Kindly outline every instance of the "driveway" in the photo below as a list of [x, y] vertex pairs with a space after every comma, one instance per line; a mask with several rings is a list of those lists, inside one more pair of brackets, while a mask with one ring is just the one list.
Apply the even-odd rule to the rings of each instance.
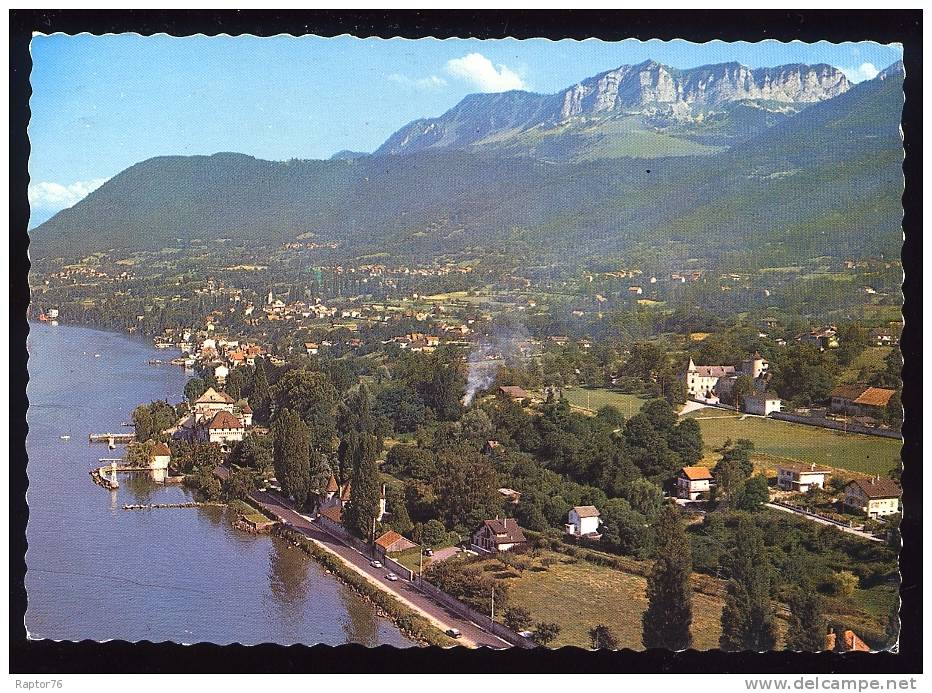
[[374, 568], [369, 565], [370, 558], [343, 543], [332, 535], [319, 528], [316, 523], [295, 511], [289, 502], [273, 492], [255, 491], [249, 495], [253, 501], [260, 504], [287, 525], [301, 532], [334, 553], [384, 591], [388, 592], [435, 624], [442, 630], [457, 628], [463, 636], [460, 642], [468, 646], [485, 646], [502, 650], [511, 645], [434, 601], [418, 590], [407, 580], [400, 577], [396, 582], [388, 582], [384, 577], [388, 571]]
[[457, 546], [451, 546], [436, 550], [431, 558], [431, 562], [445, 560], [458, 554], [462, 551]]
[[765, 503], [766, 507], [793, 514], [818, 523], [835, 527], [844, 532], [875, 542], [883, 542], [884, 540], [876, 537], [869, 533], [859, 530], [837, 524], [811, 514], [773, 503]]

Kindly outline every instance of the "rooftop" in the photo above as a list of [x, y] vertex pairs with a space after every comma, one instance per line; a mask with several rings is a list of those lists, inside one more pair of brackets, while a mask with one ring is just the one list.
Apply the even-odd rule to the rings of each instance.
[[242, 429], [243, 425], [237, 417], [225, 410], [221, 410], [216, 413], [208, 425], [208, 429]]
[[506, 518], [504, 519], [485, 520], [483, 524], [489, 528], [495, 539], [496, 544], [515, 543], [521, 543], [527, 541], [522, 530], [518, 525], [516, 520], [512, 518]]
[[868, 479], [855, 479], [848, 484], [849, 487], [853, 485], [858, 486], [865, 496], [870, 499], [887, 498], [899, 498], [902, 494], [902, 490], [899, 484], [892, 479], [884, 478], [870, 478]]
[[686, 466], [682, 468], [682, 472], [685, 477], [690, 480], [711, 480], [713, 477], [709, 468], [701, 466]]

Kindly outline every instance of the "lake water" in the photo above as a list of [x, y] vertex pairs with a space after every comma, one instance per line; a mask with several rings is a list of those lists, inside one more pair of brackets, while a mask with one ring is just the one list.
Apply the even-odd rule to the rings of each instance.
[[120, 475], [120, 489], [110, 492], [94, 484], [88, 472], [98, 465], [98, 458], [120, 456], [122, 447], [111, 453], [105, 444], [89, 444], [88, 433], [131, 431], [121, 426], [136, 405], [158, 399], [179, 400], [186, 377], [179, 367], [147, 365], [149, 358], [171, 359], [176, 353], [158, 350], [143, 340], [85, 328], [31, 323], [27, 343], [29, 352], [28, 469], [27, 631], [31, 638], [232, 643], [327, 644], [412, 645], [389, 621], [377, 617], [372, 607], [296, 549], [273, 537], [248, 535], [232, 529], [225, 508], [122, 510], [122, 505], [192, 501], [191, 492], [179, 486], [157, 484], [142, 475]]

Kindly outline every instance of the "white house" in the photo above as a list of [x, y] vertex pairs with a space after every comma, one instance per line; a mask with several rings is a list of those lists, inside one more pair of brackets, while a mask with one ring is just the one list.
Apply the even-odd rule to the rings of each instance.
[[773, 395], [756, 394], [745, 396], [743, 400], [744, 412], [762, 416], [767, 416], [773, 412], [780, 412], [782, 403], [779, 397]]
[[894, 480], [877, 477], [866, 479], [856, 479], [850, 482], [844, 489], [844, 504], [848, 507], [863, 513], [872, 518], [880, 517], [897, 513], [900, 509], [900, 498], [902, 494], [902, 489]]
[[158, 442], [152, 449], [150, 453], [149, 464], [150, 468], [157, 470], [163, 470], [168, 469], [171, 459], [171, 452], [167, 445], [163, 442]]
[[687, 466], [682, 468], [676, 480], [676, 489], [677, 497], [682, 499], [695, 500], [703, 493], [708, 494], [713, 477], [710, 471], [707, 467], [697, 466]]
[[223, 364], [217, 366], [214, 370], [214, 374], [219, 384], [225, 383], [226, 379], [229, 374], [229, 368]]
[[826, 478], [831, 474], [831, 470], [826, 468], [818, 468], [815, 464], [805, 465], [786, 463], [778, 466], [777, 487], [783, 490], [805, 493], [812, 487], [825, 488]]
[[565, 530], [566, 534], [579, 537], [599, 534], [600, 518], [600, 513], [595, 506], [575, 506], [568, 513], [568, 520], [565, 526]]
[[244, 439], [245, 429], [241, 420], [229, 412], [225, 411], [218, 411], [213, 417], [207, 427], [208, 439], [209, 443], [218, 443], [222, 445], [227, 445], [232, 442], [238, 442]]

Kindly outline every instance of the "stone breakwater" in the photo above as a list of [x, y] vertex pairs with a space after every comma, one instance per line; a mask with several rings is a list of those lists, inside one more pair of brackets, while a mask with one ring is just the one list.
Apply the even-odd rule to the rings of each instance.
[[177, 508], [215, 507], [223, 507], [227, 504], [219, 502], [200, 502], [190, 501], [192, 502], [176, 503], [135, 504], [124, 504], [122, 507], [123, 510], [145, 510], [154, 509]]

